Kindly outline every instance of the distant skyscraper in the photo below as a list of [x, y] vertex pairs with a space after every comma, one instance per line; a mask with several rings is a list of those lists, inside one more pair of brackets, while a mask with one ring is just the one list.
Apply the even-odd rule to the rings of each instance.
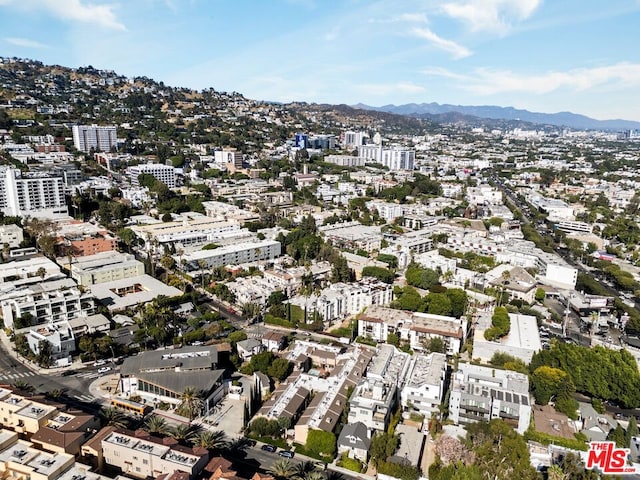
[[365, 140], [369, 138], [368, 134], [366, 132], [362, 132], [346, 131], [344, 134], [343, 147], [357, 147], [365, 144]]
[[12, 168], [0, 167], [0, 208], [5, 216], [13, 216], [43, 218], [51, 219], [68, 217], [68, 211], [65, 200], [63, 178], [37, 175], [23, 176], [19, 170]]
[[295, 136], [295, 147], [300, 148], [307, 148], [308, 146], [308, 135], [306, 134], [300, 133], [296, 133]]
[[93, 125], [89, 126], [81, 125], [76, 125], [72, 127], [73, 139], [75, 148], [86, 153], [92, 149], [99, 151], [108, 152], [117, 145], [116, 126], [103, 126]]

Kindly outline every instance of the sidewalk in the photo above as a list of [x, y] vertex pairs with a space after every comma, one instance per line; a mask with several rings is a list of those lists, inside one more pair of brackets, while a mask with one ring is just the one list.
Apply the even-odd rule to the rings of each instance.
[[64, 367], [46, 368], [40, 368], [37, 364], [26, 359], [17, 353], [14, 349], [13, 344], [3, 329], [0, 329], [0, 342], [10, 357], [30, 370], [42, 375], [59, 373], [68, 370], [72, 370], [80, 368], [86, 365], [78, 359], [73, 362], [69, 365]]

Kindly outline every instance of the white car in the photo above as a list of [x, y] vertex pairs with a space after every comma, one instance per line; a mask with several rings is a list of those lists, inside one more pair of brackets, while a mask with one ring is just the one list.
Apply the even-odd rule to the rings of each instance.
[[106, 365], [107, 361], [105, 360], [98, 360], [92, 365], [95, 367], [99, 367], [105, 365]]
[[111, 367], [105, 366], [107, 367], [102, 367], [98, 369], [98, 373], [101, 374], [111, 371]]

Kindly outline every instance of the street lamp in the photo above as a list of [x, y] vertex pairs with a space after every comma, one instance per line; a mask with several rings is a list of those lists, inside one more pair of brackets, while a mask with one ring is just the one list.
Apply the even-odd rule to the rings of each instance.
[[115, 356], [114, 351], [112, 345], [109, 345], [110, 350], [112, 354], [112, 360], [111, 358], [112, 364], [114, 367], [115, 365]]

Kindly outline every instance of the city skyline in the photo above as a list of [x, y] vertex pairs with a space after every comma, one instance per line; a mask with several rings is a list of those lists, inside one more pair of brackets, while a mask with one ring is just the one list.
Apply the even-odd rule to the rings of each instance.
[[216, 1], [138, 0], [129, 2], [76, 0], [0, 0], [1, 54], [74, 67], [90, 65], [129, 76], [147, 76], [172, 86], [237, 92], [256, 100], [380, 105], [431, 102], [470, 105], [500, 105], [548, 113], [570, 111], [599, 119], [619, 118], [640, 121], [640, 60], [634, 46], [639, 38], [640, 1], [620, 0], [611, 5], [593, 0], [554, 2], [540, 0], [344, 1], [330, 0]]

